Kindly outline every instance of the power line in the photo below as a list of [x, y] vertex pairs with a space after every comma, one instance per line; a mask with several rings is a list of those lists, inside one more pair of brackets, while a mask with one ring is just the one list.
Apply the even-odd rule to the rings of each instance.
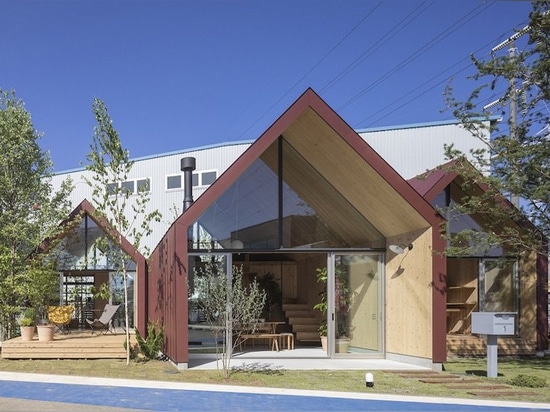
[[[433, 39], [428, 42], [399, 63], [396, 67], [389, 71], [372, 83], [366, 87], [339, 107], [336, 110], [342, 110], [363, 96], [373, 88], [379, 85], [413, 61], [425, 53], [464, 25], [468, 21], [492, 5], [492, 4], [486, 5], [482, 4], [477, 6], [456, 22]], [[481, 7], [483, 9], [478, 11]]]
[[367, 58], [383, 46], [414, 21], [431, 6], [435, 2], [431, 2], [427, 7], [423, 7], [426, 2], [423, 2], [415, 9], [404, 18], [396, 24], [369, 48], [364, 52], [336, 76], [324, 87], [319, 91], [322, 93], [328, 90], [339, 81], [341, 80]]
[[239, 139], [261, 120], [265, 116], [291, 92], [298, 84], [302, 81], [326, 59], [330, 55], [359, 27], [372, 15], [377, 8], [381, 6], [383, 2], [381, 0], [378, 4], [368, 11], [366, 15], [342, 38], [319, 60], [296, 81], [291, 87], [260, 116], [245, 130], [239, 135]]

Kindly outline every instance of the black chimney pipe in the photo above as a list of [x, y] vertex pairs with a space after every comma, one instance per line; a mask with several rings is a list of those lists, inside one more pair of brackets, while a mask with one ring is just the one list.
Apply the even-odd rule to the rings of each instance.
[[196, 159], [193, 157], [186, 157], [181, 159], [181, 169], [184, 173], [184, 190], [183, 211], [187, 210], [193, 202], [193, 197], [192, 190], [193, 192], [192, 179], [192, 173], [195, 169], [196, 165]]

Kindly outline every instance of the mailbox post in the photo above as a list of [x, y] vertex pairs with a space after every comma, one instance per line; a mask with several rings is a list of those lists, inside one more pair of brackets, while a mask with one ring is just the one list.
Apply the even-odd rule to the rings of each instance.
[[497, 340], [499, 335], [515, 335], [515, 319], [518, 313], [512, 312], [472, 312], [472, 333], [487, 335], [487, 377], [498, 377], [498, 360], [497, 351], [498, 353]]

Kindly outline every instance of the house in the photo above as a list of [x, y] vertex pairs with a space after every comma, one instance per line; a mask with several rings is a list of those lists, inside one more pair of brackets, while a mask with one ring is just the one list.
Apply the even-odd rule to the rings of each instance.
[[[441, 364], [446, 358], [445, 301], [445, 260], [442, 256], [445, 244], [438, 230], [444, 221], [429, 203], [421, 196], [317, 95], [310, 88], [212, 184], [171, 226], [150, 257], [147, 284], [147, 316], [165, 325], [166, 355], [179, 367], [185, 368], [189, 360], [188, 333], [188, 289], [193, 283], [194, 269], [209, 259], [224, 262], [225, 273], [230, 273], [232, 264], [243, 264], [245, 273], [251, 276], [271, 272], [282, 284], [283, 302], [311, 308], [318, 301], [318, 287], [315, 277], [317, 267], [328, 267], [328, 290], [329, 314], [341, 309], [332, 304], [337, 290], [334, 280], [334, 267], [345, 268], [355, 295], [347, 322], [352, 331], [349, 354], [336, 353], [334, 342], [338, 328], [335, 317], [329, 316], [328, 356], [371, 356], [403, 360], [428, 366]], [[404, 254], [396, 254], [387, 249], [391, 245], [411, 245]], [[302, 339], [296, 330], [297, 341]]]
[[[421, 136], [429, 127], [430, 155], [422, 162], [406, 167], [411, 152], [407, 149], [398, 164], [392, 165], [368, 143], [369, 139], [389, 156], [394, 143], [388, 141], [389, 131], [354, 131], [313, 90], [308, 89], [255, 141], [219, 145], [138, 160], [127, 182], [112, 182], [134, 190], [145, 181], [153, 194], [151, 207], [175, 212], [156, 227], [149, 242], [154, 249], [147, 262], [141, 259], [133, 279], [135, 288], [132, 294], [135, 326], [143, 332], [149, 319], [165, 327], [165, 354], [178, 368], [185, 368], [189, 363], [190, 298], [195, 292], [195, 270], [208, 261], [217, 261], [228, 274], [234, 265], [241, 266], [247, 279], [270, 274], [279, 282], [282, 296], [281, 305], [275, 313], [295, 335], [298, 345], [318, 345], [319, 314], [312, 310], [323, 290], [328, 295], [328, 357], [368, 357], [392, 359], [437, 368], [446, 360], [448, 342], [467, 330], [467, 316], [453, 326], [449, 316], [451, 299], [449, 267], [465, 273], [452, 258], [444, 256], [446, 242], [441, 233], [448, 225], [437, 209], [438, 190], [444, 190], [443, 180], [435, 180], [433, 186], [405, 179], [441, 164], [444, 148], [434, 149], [438, 142], [460, 140], [456, 124], [441, 124], [403, 130], [408, 136]], [[543, 322], [544, 289], [531, 286], [522, 296], [520, 316], [522, 352], [549, 347], [542, 327], [528, 332], [530, 322]], [[91, 198], [91, 189], [80, 183], [85, 172], [81, 170], [58, 175], [58, 181], [70, 175], [76, 183], [75, 198]], [[353, 297], [345, 308], [339, 300], [337, 273], [346, 273]], [[341, 352], [335, 341], [342, 326], [351, 332], [349, 349]], [[545, 260], [537, 256], [538, 270], [528, 270], [538, 283], [544, 276]], [[316, 270], [327, 267], [328, 279], [326, 288], [316, 282]], [[183, 193], [188, 176], [192, 182], [193, 193]], [[92, 272], [72, 270], [69, 275], [79, 278]], [[193, 168], [180, 167], [192, 158]], [[509, 345], [510, 353], [518, 353], [517, 347]], [[86, 282], [96, 285], [92, 275]], [[313, 322], [299, 320], [313, 317]], [[182, 205], [189, 197], [195, 200]]]
[[[57, 261], [56, 266], [60, 274], [60, 302], [73, 305], [75, 309], [71, 328], [89, 328], [85, 319], [92, 319], [100, 314], [108, 300], [95, 295], [105, 284], [111, 292], [111, 303], [124, 304], [123, 281], [120, 267], [103, 251], [107, 249], [114, 249], [113, 242], [109, 240], [110, 246], [103, 245], [100, 239], [112, 238], [120, 240], [120, 249], [128, 257], [126, 265], [129, 315], [129, 325], [146, 331], [147, 319], [144, 311], [145, 306], [138, 303], [145, 300], [145, 281], [147, 274], [146, 258], [112, 227], [107, 220], [99, 216], [93, 207], [87, 200], [83, 200], [72, 212], [65, 221], [60, 224], [64, 229], [58, 239], [47, 239], [41, 246], [41, 250]], [[118, 310], [115, 319], [115, 326], [124, 326], [124, 310]]]
[[[498, 342], [500, 353], [514, 355], [530, 354], [548, 349], [548, 254], [522, 248], [519, 253], [509, 246], [468, 248], [467, 254], [453, 254], [451, 250], [447, 254], [446, 292], [447, 296], [447, 354], [461, 356], [478, 356], [486, 354], [485, 337], [472, 333], [472, 312], [512, 312], [518, 314], [515, 327], [517, 332], [512, 336], [501, 337]], [[460, 204], [465, 197], [488, 190], [473, 180], [479, 172], [467, 163], [454, 160], [408, 181], [416, 190], [435, 207], [444, 212], [448, 220], [446, 229], [451, 243], [459, 231], [471, 229], [481, 233], [492, 229], [482, 214], [471, 216], [458, 215], [453, 218], [455, 204]], [[547, 241], [526, 218], [518, 222], [507, 219], [495, 223], [500, 228], [505, 225], [513, 227], [525, 234], [539, 240], [539, 250], [547, 250]], [[502, 197], [489, 206], [497, 208], [515, 208], [509, 201]]]

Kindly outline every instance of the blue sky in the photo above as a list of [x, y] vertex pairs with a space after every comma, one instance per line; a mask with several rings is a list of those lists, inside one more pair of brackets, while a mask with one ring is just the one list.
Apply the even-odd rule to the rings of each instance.
[[1, 40], [0, 89], [15, 90], [32, 115], [35, 128], [45, 134], [39, 144], [50, 153], [56, 171], [79, 168], [85, 161], [92, 139], [94, 120], [90, 105], [96, 97], [105, 102], [124, 146], [133, 158], [230, 141], [256, 139], [306, 88], [311, 87], [355, 129], [437, 121], [451, 119], [453, 114], [444, 110], [443, 92], [451, 77], [457, 96], [463, 96], [476, 85], [466, 77], [474, 73], [468, 55], [487, 56], [494, 46], [527, 24], [531, 4], [527, 1], [438, 0], [434, 1], [402, 0], [377, 1], [307, 0], [65, 0], [4, 0], [0, 3], [2, 35]]

